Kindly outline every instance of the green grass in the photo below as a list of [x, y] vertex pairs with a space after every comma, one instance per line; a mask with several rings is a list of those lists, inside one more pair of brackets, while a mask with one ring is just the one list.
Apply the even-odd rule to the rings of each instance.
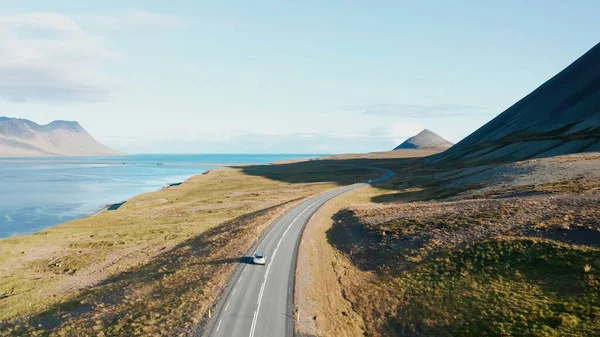
[[422, 265], [401, 277], [384, 280], [379, 285], [398, 306], [373, 325], [374, 329], [385, 331], [383, 335], [398, 336], [510, 336], [600, 336], [600, 249], [572, 246], [549, 241], [526, 239], [498, 239], [473, 244]]

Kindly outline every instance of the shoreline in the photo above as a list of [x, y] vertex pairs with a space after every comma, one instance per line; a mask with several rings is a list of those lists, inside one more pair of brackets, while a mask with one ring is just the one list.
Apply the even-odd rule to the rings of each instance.
[[[147, 193], [152, 193], [164, 190], [173, 187], [179, 186], [183, 184], [188, 180], [196, 176], [201, 175], [206, 175], [213, 170], [209, 169], [201, 173], [195, 174], [191, 176], [185, 180], [180, 182], [170, 183], [163, 187], [153, 191], [144, 193], [137, 194], [128, 199], [127, 200], [115, 203], [107, 204], [103, 207], [99, 209], [92, 214], [75, 219], [73, 220], [77, 220], [98, 215], [108, 211], [114, 211], [119, 209], [120, 207], [134, 198], [143, 195]], [[49, 228], [54, 226], [50, 226]], [[61, 223], [62, 224], [65, 222]]]
[[[123, 205], [128, 202], [132, 199], [141, 195], [146, 193], [142, 193], [134, 196], [124, 201], [116, 203], [107, 204], [103, 207], [99, 209], [92, 214], [76, 219], [81, 219], [101, 214], [107, 211], [114, 211], [119, 209]], [[195, 174], [191, 176], [187, 179], [183, 181], [179, 182], [169, 183], [165, 186], [159, 189], [149, 192], [145, 192], [147, 193], [151, 193], [159, 191], [173, 187], [179, 186], [185, 183], [185, 181], [198, 175], [204, 175], [208, 174], [211, 170], [210, 169], [201, 173]]]
[[[137, 194], [131, 197], [124, 201], [114, 203], [106, 204], [95, 211], [89, 214], [74, 218], [70, 220], [49, 226], [42, 229], [31, 232], [26, 232], [18, 234], [11, 235], [4, 237], [0, 237], [0, 241], [16, 237], [33, 235], [42, 231], [74, 221], [80, 220], [100, 215], [108, 211], [117, 211], [120, 207], [134, 198], [149, 193], [153, 193], [167, 189], [173, 187], [179, 186], [183, 184], [188, 180], [196, 176], [201, 175], [205, 175], [215, 169], [208, 169], [200, 173], [195, 174], [189, 177], [185, 180], [180, 182], [168, 183], [167, 185], [155, 190], [147, 192]], [[217, 169], [221, 169], [224, 167], [220, 167]]]
[[0, 157], [0, 162], [5, 163], [42, 163], [47, 164], [51, 163], [70, 164], [100, 165], [112, 165], [116, 166], [125, 165], [146, 165], [153, 166], [151, 165], [164, 166], [179, 166], [190, 167], [203, 166], [220, 167], [237, 166], [260, 165], [266, 165], [268, 164], [251, 163], [239, 164], [233, 163], [229, 164], [223, 163], [188, 163], [166, 162], [129, 162], [125, 161], [121, 162], [101, 161], [92, 161], [88, 162], [76, 161], [65, 161], [61, 160], [53, 161], [37, 157], [32, 157], [32, 159]]
[[[16, 237], [33, 235], [42, 231], [74, 221], [76, 221], [100, 215], [108, 211], [113, 211], [117, 210], [123, 205], [132, 199], [147, 193], [154, 193], [172, 187], [179, 186], [195, 176], [207, 174], [214, 170], [257, 165], [267, 166], [301, 162], [313, 160], [322, 157], [312, 157], [308, 158], [291, 160], [281, 160], [261, 163], [221, 164], [165, 163], [162, 165], [167, 166], [171, 165], [193, 167], [197, 166], [202, 167], [213, 167], [192, 175], [188, 177], [185, 181], [172, 183], [168, 183], [166, 186], [150, 191], [136, 194], [125, 200], [117, 202], [105, 204], [96, 208], [96, 210], [86, 214], [72, 218], [72, 219], [44, 227], [30, 232], [26, 231], [11, 234], [5, 237], [0, 237], [0, 241]], [[37, 158], [41, 162], [47, 162], [47, 158], [60, 158], [62, 157], [26, 157], [14, 158], [0, 157], [0, 162], [18, 162], [35, 163]], [[127, 165], [132, 163], [110, 162], [99, 162], [90, 162], [85, 164]], [[157, 165], [161, 163], [147, 163], [150, 165]], [[61, 162], [61, 164], [69, 164], [70, 162]], [[75, 161], [72, 163], [81, 163]], [[27, 159], [32, 158], [32, 160]]]
[[[219, 169], [240, 167], [256, 165], [262, 165], [266, 166], [300, 162], [314, 160], [321, 157], [313, 157], [309, 158], [290, 160], [283, 160], [261, 163], [246, 163], [238, 164], [234, 163], [228, 164], [202, 164], [186, 163], [146, 163], [152, 165], [168, 166], [172, 165], [176, 166], [197, 167], [195, 166], [204, 167], [208, 166], [213, 167], [192, 175], [182, 182], [168, 183], [167, 185], [152, 191], [135, 194], [126, 200], [113, 203], [106, 204], [87, 214], [83, 215], [30, 232], [26, 231], [4, 237], [0, 237], [0, 241], [16, 237], [33, 235], [48, 229], [68, 223], [100, 215], [108, 211], [116, 211], [123, 205], [132, 199], [147, 193], [154, 193], [169, 188], [179, 186], [195, 176], [207, 174], [214, 170]], [[61, 156], [57, 157], [19, 157], [15, 158], [7, 157], [0, 157], [0, 162], [9, 162], [13, 163], [17, 162], [30, 163], [35, 163], [36, 161], [48, 163], [47, 159], [56, 158], [63, 158]], [[85, 164], [129, 165], [133, 163], [127, 162], [105, 162], [99, 161], [97, 162], [90, 162]], [[76, 161], [71, 162], [61, 161], [61, 164], [80, 163]]]
[[[185, 180], [181, 182], [169, 183], [165, 186], [154, 191], [137, 194], [128, 199], [127, 200], [115, 203], [107, 204], [90, 214], [57, 224], [38, 231], [27, 234], [20, 234], [23, 235], [31, 235], [49, 228], [73, 221], [84, 219], [90, 217], [96, 216], [108, 211], [117, 211], [120, 207], [134, 198], [147, 193], [151, 193], [182, 185], [188, 180], [198, 175], [205, 175], [216, 169], [207, 169], [201, 173], [195, 174], [189, 177]], [[185, 165], [173, 164], [171, 165], [188, 166], [216, 166], [217, 169], [230, 168], [241, 166], [260, 165], [276, 165], [301, 162], [315, 159], [302, 159], [286, 161], [276, 161], [267, 163], [251, 164], [209, 164], [211, 165], [204, 164], [191, 164]], [[5, 238], [0, 238], [1, 240], [20, 235], [12, 235]], [[119, 162], [114, 165], [121, 165]]]
[[[345, 169], [328, 169], [307, 165], [291, 168], [284, 166], [258, 168], [249, 172], [242, 168], [225, 169], [215, 168], [195, 175], [178, 186], [164, 188], [134, 198], [117, 212], [109, 212], [52, 227], [36, 235], [29, 235], [0, 241], [1, 276], [10, 292], [0, 315], [15, 336], [28, 335], [40, 330], [46, 334], [95, 335], [98, 326], [122, 336], [133, 335], [141, 326], [146, 334], [160, 333], [156, 323], [159, 316], [162, 331], [185, 332], [196, 327], [209, 309], [213, 308], [215, 299], [229, 279], [230, 273], [263, 231], [295, 202], [335, 188], [371, 178], [372, 172], [352, 172]], [[47, 321], [60, 323], [48, 326]]]

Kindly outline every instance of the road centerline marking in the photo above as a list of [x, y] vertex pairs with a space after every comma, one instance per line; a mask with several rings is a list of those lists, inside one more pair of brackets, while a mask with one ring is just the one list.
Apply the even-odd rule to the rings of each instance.
[[254, 313], [252, 325], [250, 331], [249, 337], [253, 337], [256, 324], [257, 311], [254, 311]]
[[[284, 226], [285, 221], [287, 221], [296, 214], [295, 218], [291, 221], [278, 241], [277, 246], [273, 252], [270, 260], [273, 261], [285, 236], [300, 217], [310, 209], [313, 213], [329, 200], [355, 188], [366, 185], [366, 183], [357, 183], [345, 187], [326, 192], [319, 196], [315, 196], [312, 203], [310, 199], [305, 201], [303, 204], [296, 206], [296, 209], [303, 207], [304, 209], [298, 213], [298, 211], [294, 209], [285, 215], [273, 224], [273, 228], [277, 227], [277, 230], [270, 230], [261, 240], [257, 245], [267, 245], [271, 243], [267, 241], [274, 240], [275, 233], [281, 230], [280, 226]], [[270, 273], [270, 262], [265, 271], [263, 283], [261, 285], [261, 289], [257, 303], [257, 307], [254, 313], [249, 336], [254, 337], [255, 331], [264, 293], [264, 289]], [[388, 174], [384, 177], [371, 182], [378, 182], [393, 176], [393, 172], [389, 170], [385, 170]], [[241, 283], [242, 275], [245, 270], [246, 272], [247, 265], [245, 265], [242, 270], [236, 283]], [[293, 285], [288, 283], [288, 297], [291, 294]], [[233, 299], [226, 303], [225, 311], [227, 311], [228, 307]], [[235, 287], [229, 296], [232, 296], [237, 292]], [[222, 322], [220, 319], [216, 330], [218, 330]], [[250, 275], [251, 280], [253, 275]], [[314, 209], [311, 208], [316, 205]], [[306, 220], [308, 221], [309, 216]]]
[[[256, 326], [257, 322], [258, 314], [260, 310], [262, 299], [264, 292], [264, 288], [268, 279], [271, 264], [269, 262], [269, 266], [265, 272], [264, 280], [261, 286], [261, 289], [258, 297], [257, 304], [257, 310], [255, 311], [249, 337], [254, 337], [254, 333]], [[284, 233], [281, 239], [282, 240], [283, 238], [294, 223], [308, 210], [313, 206], [322, 200], [321, 199], [325, 199], [328, 197], [324, 197], [320, 199], [314, 202], [305, 208], [290, 224]], [[275, 254], [274, 252], [271, 262], [274, 258]], [[235, 293], [235, 288], [234, 291]]]
[[265, 283], [267, 282], [263, 282], [261, 286], [261, 288], [257, 302], [257, 305], [260, 306], [260, 302], [261, 303], [264, 291]]

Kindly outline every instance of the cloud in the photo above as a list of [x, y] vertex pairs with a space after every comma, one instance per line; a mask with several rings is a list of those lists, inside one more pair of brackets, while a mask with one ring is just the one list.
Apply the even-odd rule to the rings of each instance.
[[109, 50], [102, 39], [88, 34], [69, 17], [61, 14], [51, 13], [28, 13], [8, 16], [0, 16], [0, 99], [21, 102], [49, 101], [54, 102], [73, 102], [106, 100], [126, 85], [124, 81], [110, 77], [97, 70], [99, 62], [124, 60], [125, 55]]
[[120, 14], [109, 14], [99, 15], [95, 14], [87, 15], [75, 15], [74, 19], [83, 23], [88, 23], [93, 25], [98, 28], [114, 31], [145, 31], [159, 29], [174, 28], [183, 26], [188, 22], [184, 19], [173, 15], [156, 14], [140, 11], [134, 11]]
[[357, 111], [361, 111], [365, 114], [369, 115], [390, 116], [395, 116], [413, 118], [438, 118], [452, 116], [466, 116], [480, 114], [482, 113], [483, 108], [478, 106], [459, 104], [433, 104], [429, 105], [411, 104], [371, 104], [367, 105], [358, 105], [351, 108], [351, 110]]
[[78, 24], [90, 23], [94, 26], [112, 30], [137, 30], [162, 29], [180, 26], [186, 22], [182, 19], [174, 16], [155, 14], [144, 12], [130, 12], [122, 14], [102, 15], [77, 15], [69, 16], [57, 13], [32, 12], [20, 14], [0, 16], [0, 99], [15, 102], [52, 102], [56, 103], [102, 101], [110, 99], [132, 83], [107, 75], [98, 69], [108, 62], [117, 62], [127, 59], [123, 54], [109, 49], [102, 38], [91, 34]]

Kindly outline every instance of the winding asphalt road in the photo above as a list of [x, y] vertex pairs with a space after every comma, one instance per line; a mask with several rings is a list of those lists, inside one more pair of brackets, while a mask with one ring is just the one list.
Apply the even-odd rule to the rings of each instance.
[[[294, 330], [293, 292], [295, 267], [298, 244], [304, 227], [314, 212], [329, 200], [343, 193], [368, 184], [369, 183], [357, 183], [320, 194], [305, 201], [277, 220], [258, 244], [255, 251], [266, 253], [267, 261], [266, 266], [247, 264], [243, 264], [234, 275], [226, 291], [226, 296], [219, 304], [213, 318], [209, 323], [205, 332], [206, 337], [278, 337], [293, 336]], [[386, 169], [372, 168], [386, 172], [386, 176], [369, 181], [375, 183], [390, 177], [395, 173]]]

